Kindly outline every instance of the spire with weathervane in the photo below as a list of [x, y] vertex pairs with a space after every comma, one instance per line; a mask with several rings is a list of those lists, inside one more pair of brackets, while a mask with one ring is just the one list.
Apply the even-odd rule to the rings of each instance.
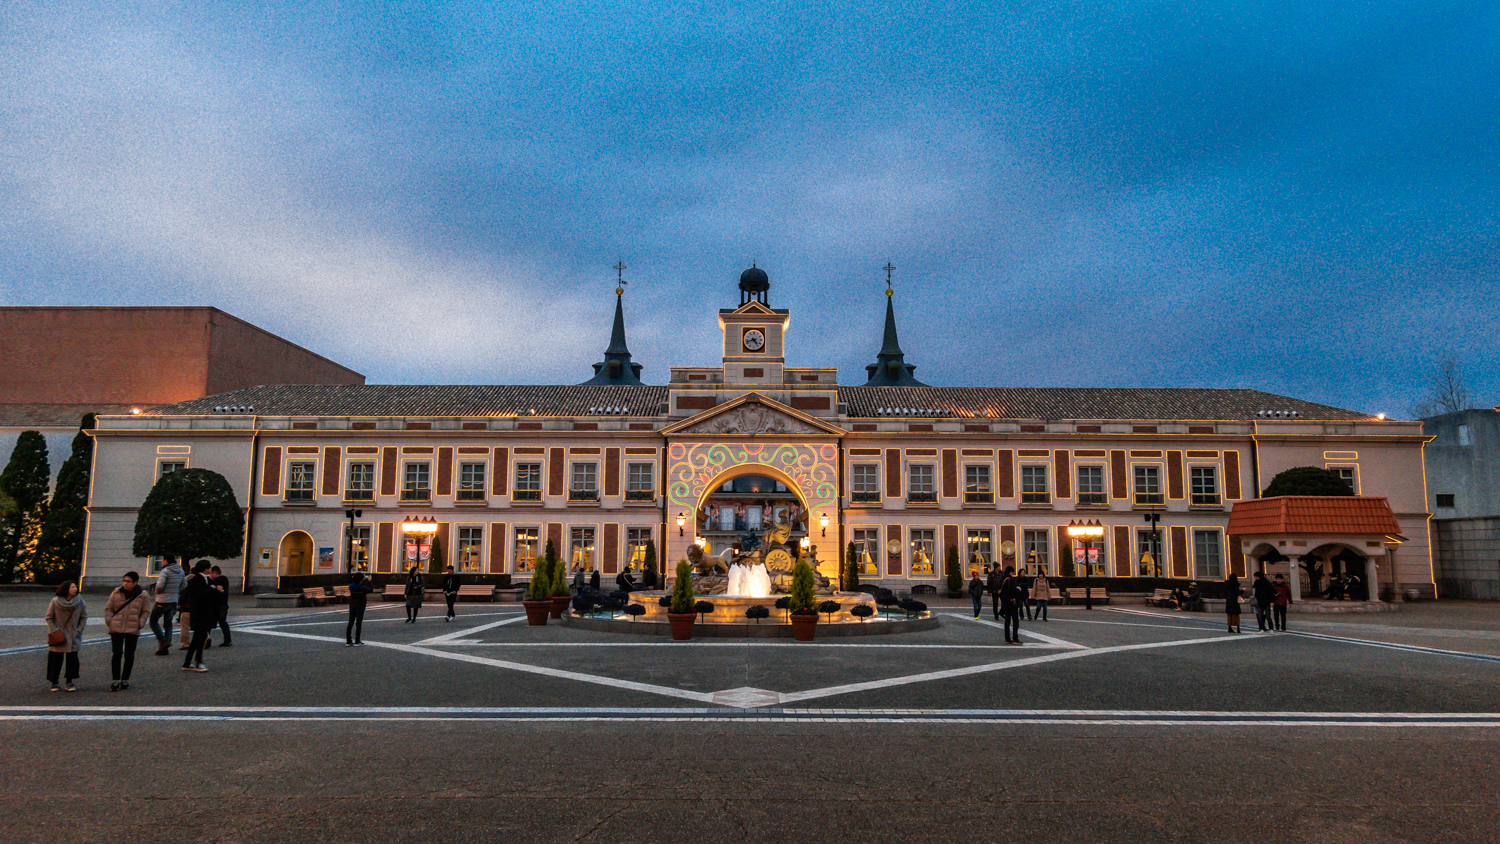
[[928, 386], [914, 379], [915, 365], [904, 363], [904, 354], [900, 348], [894, 314], [891, 274], [896, 268], [888, 262], [884, 269], [887, 274], [887, 304], [884, 328], [883, 344], [877, 356], [877, 362], [866, 366], [868, 377], [865, 386]]
[[604, 361], [594, 364], [595, 376], [582, 384], [586, 385], [642, 385], [640, 378], [641, 364], [632, 362], [631, 355], [626, 343], [623, 310], [623, 298], [624, 286], [628, 283], [623, 278], [623, 271], [626, 267], [621, 260], [613, 268], [617, 270], [616, 304], [610, 342], [604, 354]]

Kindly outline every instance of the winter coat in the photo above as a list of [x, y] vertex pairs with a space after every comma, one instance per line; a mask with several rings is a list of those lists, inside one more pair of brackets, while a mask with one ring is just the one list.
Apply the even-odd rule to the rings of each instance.
[[1238, 577], [1233, 574], [1225, 582], [1225, 610], [1227, 615], [1241, 615], [1240, 599], [1241, 595]]
[[999, 594], [1002, 587], [1001, 582], [1001, 576], [999, 570], [992, 570], [988, 578], [987, 589], [991, 594]]
[[599, 570], [596, 569], [591, 572], [589, 580], [590, 588], [597, 592], [600, 588], [601, 579]]
[[445, 574], [442, 584], [442, 589], [445, 595], [455, 595], [459, 592], [460, 580], [457, 574]]
[[163, 568], [160, 573], [155, 588], [155, 600], [159, 603], [177, 603], [179, 599], [179, 594], [182, 589], [186, 575], [184, 570], [180, 564], [174, 563]]
[[229, 604], [229, 594], [230, 582], [227, 576], [221, 575], [208, 578], [210, 585], [216, 587], [222, 587], [216, 590], [217, 605], [219, 609], [227, 609]]
[[137, 587], [134, 596], [127, 596], [123, 588], [119, 587], [112, 592], [105, 606], [104, 617], [106, 627], [109, 632], [127, 635], [138, 635], [145, 626], [151, 612], [153, 603], [151, 596], [145, 589]]
[[425, 580], [420, 573], [414, 573], [408, 577], [405, 587], [405, 603], [408, 608], [421, 606], [425, 591]]
[[1288, 606], [1291, 602], [1291, 590], [1289, 584], [1284, 582], [1271, 584], [1276, 594], [1273, 604], [1276, 606]]
[[367, 596], [373, 591], [373, 587], [368, 580], [362, 579], [350, 582], [349, 589], [350, 594], [349, 607], [351, 611], [357, 610], [362, 611], [367, 608]]
[[214, 589], [204, 574], [192, 574], [187, 580], [183, 594], [182, 609], [189, 614], [190, 629], [194, 631], [210, 630], [217, 626], [219, 605], [218, 592]]
[[1271, 581], [1263, 576], [1254, 580], [1252, 586], [1252, 590], [1255, 601], [1262, 606], [1269, 605], [1276, 599], [1276, 591]]
[[985, 586], [980, 580], [977, 575], [970, 578], [968, 586], [968, 592], [972, 599], [982, 597], [985, 590]]
[[62, 645], [48, 645], [48, 651], [62, 653], [77, 652], [87, 619], [86, 604], [81, 594], [70, 600], [56, 597], [50, 601], [45, 617], [49, 634], [61, 630], [66, 637]]
[[1042, 601], [1049, 601], [1053, 598], [1050, 583], [1045, 576], [1038, 575], [1035, 579], [1032, 591], [1032, 596], [1035, 600]]

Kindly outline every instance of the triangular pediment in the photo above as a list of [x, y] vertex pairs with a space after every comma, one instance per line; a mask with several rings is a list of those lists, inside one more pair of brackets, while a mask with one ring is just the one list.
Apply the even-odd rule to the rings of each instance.
[[737, 308], [731, 313], [739, 315], [778, 316], [775, 312], [767, 306], [755, 300], [751, 300]]
[[750, 393], [663, 428], [661, 433], [665, 435], [724, 435], [747, 436], [801, 435], [843, 436], [845, 430], [756, 393]]

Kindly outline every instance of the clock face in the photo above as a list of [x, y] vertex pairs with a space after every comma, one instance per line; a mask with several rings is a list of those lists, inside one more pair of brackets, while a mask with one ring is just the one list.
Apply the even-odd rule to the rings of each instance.
[[759, 352], [763, 350], [766, 342], [764, 332], [759, 329], [748, 329], [743, 336], [743, 345], [746, 351], [753, 352]]

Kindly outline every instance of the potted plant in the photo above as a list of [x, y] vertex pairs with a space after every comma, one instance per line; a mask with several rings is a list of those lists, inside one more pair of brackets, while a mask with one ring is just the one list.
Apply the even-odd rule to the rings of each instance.
[[799, 560], [794, 568], [789, 599], [790, 617], [794, 632], [794, 639], [798, 641], [813, 641], [818, 613], [812, 570], [805, 561]]
[[551, 611], [551, 618], [559, 619], [570, 603], [571, 595], [568, 583], [566, 579], [566, 564], [554, 554], [550, 540], [547, 547], [548, 551], [550, 591], [552, 604]]
[[959, 552], [956, 546], [949, 546], [946, 559], [945, 571], [949, 598], [964, 598], [963, 587], [964, 583], [960, 568]]
[[549, 580], [545, 557], [539, 560], [531, 578], [523, 604], [529, 626], [542, 626], [546, 624], [552, 605]]
[[693, 625], [696, 619], [695, 602], [691, 579], [691, 568], [687, 560], [681, 560], [677, 565], [675, 578], [673, 582], [668, 617], [672, 639], [677, 640], [688, 640], [692, 638]]

